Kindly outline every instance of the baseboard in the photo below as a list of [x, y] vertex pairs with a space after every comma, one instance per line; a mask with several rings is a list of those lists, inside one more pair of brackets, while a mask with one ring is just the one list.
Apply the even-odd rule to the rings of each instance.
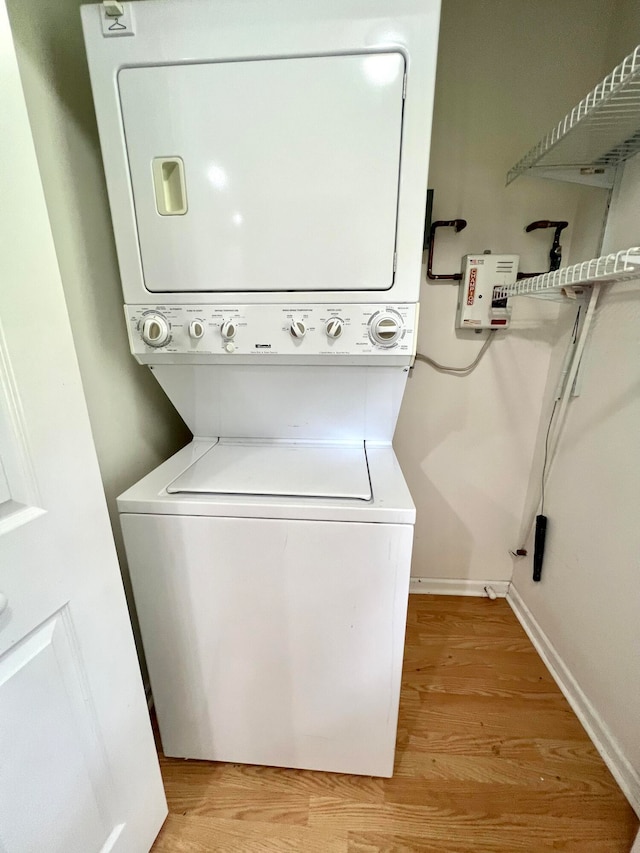
[[517, 591], [512, 584], [507, 596], [507, 600], [522, 626], [607, 766], [619, 785], [635, 812], [640, 816], [640, 776], [629, 763], [616, 740], [579, 685], [547, 636], [543, 631]]
[[410, 579], [410, 593], [417, 594], [453, 595], [487, 597], [486, 587], [490, 587], [494, 592], [496, 597], [503, 598], [507, 596], [510, 583], [506, 581], [497, 581], [493, 580], [481, 581], [462, 579], [444, 579], [415, 577]]

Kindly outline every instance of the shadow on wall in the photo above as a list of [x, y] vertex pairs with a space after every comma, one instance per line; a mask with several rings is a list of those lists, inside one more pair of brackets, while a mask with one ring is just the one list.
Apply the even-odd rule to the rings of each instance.
[[147, 369], [138, 365], [130, 354], [122, 308], [123, 300], [116, 255], [77, 0], [43, 3], [38, 0], [8, 0], [8, 8], [35, 146], [97, 454], [125, 586], [136, 631], [128, 573], [115, 500], [117, 495], [187, 442], [191, 435]]
[[[44, 188], [103, 479], [109, 500], [190, 438], [189, 432], [147, 369], [139, 366], [130, 355], [122, 309], [123, 301], [78, 6], [74, 0], [45, 5], [36, 0], [9, 0], [8, 5]], [[118, 463], [128, 455], [120, 443], [124, 437], [134, 446], [141, 442], [145, 452], [129, 453], [126, 466]]]
[[[414, 568], [412, 575], [438, 578], [445, 576], [442, 567], [452, 562], [456, 565], [456, 578], [467, 579], [471, 578], [470, 566], [473, 549], [473, 538], [470, 531], [453, 505], [444, 496], [439, 489], [430, 479], [421, 467], [417, 476], [411, 476], [408, 471], [406, 479], [417, 506], [426, 506], [437, 515], [438, 525], [430, 526], [428, 517], [423, 519], [421, 525], [416, 527], [414, 542]], [[429, 559], [425, 560], [424, 556], [428, 549]]]

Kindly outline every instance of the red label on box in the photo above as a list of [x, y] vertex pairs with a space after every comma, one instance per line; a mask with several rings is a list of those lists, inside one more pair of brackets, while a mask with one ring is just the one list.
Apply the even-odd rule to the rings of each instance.
[[467, 305], [471, 306], [474, 304], [477, 275], [477, 269], [473, 267], [470, 271], [468, 291], [467, 298]]

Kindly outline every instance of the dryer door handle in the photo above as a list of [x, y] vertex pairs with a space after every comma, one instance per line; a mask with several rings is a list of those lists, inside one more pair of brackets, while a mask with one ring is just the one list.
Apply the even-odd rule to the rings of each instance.
[[155, 157], [152, 163], [152, 169], [156, 206], [158, 213], [163, 216], [184, 215], [187, 211], [187, 204], [184, 163], [181, 157]]

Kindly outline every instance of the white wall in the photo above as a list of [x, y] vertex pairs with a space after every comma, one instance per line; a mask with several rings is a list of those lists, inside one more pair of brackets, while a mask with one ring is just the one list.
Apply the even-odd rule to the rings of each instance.
[[57, 0], [48, 4], [35, 0], [9, 0], [8, 7], [44, 190], [104, 486], [126, 585], [128, 577], [114, 498], [190, 438], [188, 431], [147, 369], [137, 365], [129, 353], [122, 307], [122, 296], [80, 23], [78, 0]]
[[608, 68], [607, 72], [618, 64], [640, 44], [640, 4], [635, 0], [617, 0], [614, 13], [611, 18], [607, 43], [607, 54], [606, 59]]
[[[547, 486], [545, 512], [549, 519], [548, 537], [541, 583], [532, 583], [530, 560], [517, 564], [514, 575], [515, 588], [591, 706], [591, 712], [601, 728], [624, 785], [636, 808], [640, 807], [640, 563], [640, 327], [640, 280], [609, 287], [602, 294], [588, 348], [581, 396], [571, 402], [565, 429]], [[605, 252], [640, 244], [640, 156], [627, 164], [620, 193], [614, 198], [605, 241]], [[607, 53], [612, 68], [640, 42], [640, 8], [624, 0], [619, 6]]]
[[[536, 219], [576, 219], [578, 202], [587, 195], [596, 207], [603, 208], [606, 192], [524, 177], [505, 188], [506, 171], [602, 77], [606, 37], [612, 4], [598, 0], [549, 0], [515, 4], [512, 0], [444, 0], [439, 51], [430, 182], [435, 191], [434, 219], [467, 218], [468, 228], [456, 236], [451, 228], [439, 232], [436, 250], [436, 271], [459, 271], [462, 254], [485, 250], [521, 253], [521, 270], [547, 269], [551, 232], [523, 233], [526, 225]], [[498, 335], [481, 366], [469, 378], [447, 376], [419, 363], [411, 375], [394, 443], [418, 510], [412, 574], [416, 577], [509, 580], [513, 569], [507, 550], [513, 546], [525, 496], [551, 352], [559, 328], [542, 319], [558, 309], [532, 300], [516, 300], [512, 330]], [[472, 332], [454, 330], [457, 286], [427, 282], [422, 285], [419, 350], [442, 362], [460, 366], [473, 360], [483, 341]], [[592, 234], [565, 232], [564, 253], [577, 259], [592, 255], [602, 217], [591, 217]]]

